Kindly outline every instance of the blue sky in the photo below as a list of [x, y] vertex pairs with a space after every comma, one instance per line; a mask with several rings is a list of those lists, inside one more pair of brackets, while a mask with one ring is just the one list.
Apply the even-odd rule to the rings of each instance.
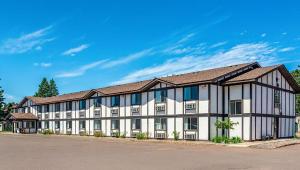
[[0, 72], [1, 84], [5, 91], [6, 101], [19, 101], [24, 96], [33, 95], [42, 77], [54, 78], [59, 88], [60, 93], [66, 93], [152, 78], [162, 76], [181, 73], [246, 62], [257, 61], [264, 66], [283, 63], [291, 70], [296, 68], [300, 63], [299, 50], [300, 40], [300, 3], [296, 1], [221, 1], [154, 1], [88, 1], [61, 1], [56, 0], [42, 1], [1, 1], [0, 12]]

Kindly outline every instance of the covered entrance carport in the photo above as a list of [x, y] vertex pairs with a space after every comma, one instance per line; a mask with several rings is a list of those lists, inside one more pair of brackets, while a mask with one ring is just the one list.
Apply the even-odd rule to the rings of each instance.
[[37, 124], [38, 118], [34, 115], [31, 113], [11, 113], [6, 117], [6, 121], [7, 121], [12, 124], [12, 132], [15, 133], [25, 133], [23, 134], [37, 133]]

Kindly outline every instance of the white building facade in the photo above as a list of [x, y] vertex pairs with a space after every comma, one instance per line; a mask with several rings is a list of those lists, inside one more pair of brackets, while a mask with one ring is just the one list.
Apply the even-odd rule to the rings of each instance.
[[260, 140], [267, 138], [288, 138], [294, 136], [295, 128], [295, 94], [299, 92], [299, 87], [283, 65], [262, 67], [257, 63], [249, 63], [179, 75], [159, 78], [133, 83], [90, 90], [47, 98], [25, 97], [20, 103], [15, 112], [33, 113], [38, 119], [35, 128], [39, 131], [49, 129], [58, 134], [67, 134], [78, 135], [82, 133], [92, 135], [99, 130], [107, 136], [113, 136], [117, 134], [133, 137], [140, 132], [147, 133], [149, 138], [174, 139], [174, 132], [179, 132], [179, 139], [194, 140], [211, 140], [214, 136], [222, 136], [225, 132], [215, 127], [215, 122], [227, 118], [238, 123], [229, 133], [230, 137], [237, 136], [247, 141]]

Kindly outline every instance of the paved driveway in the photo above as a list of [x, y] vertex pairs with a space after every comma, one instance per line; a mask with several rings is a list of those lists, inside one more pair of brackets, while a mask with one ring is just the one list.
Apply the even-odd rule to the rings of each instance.
[[131, 170], [135, 169], [139, 170], [144, 169], [161, 169], [165, 170], [170, 169], [174, 170], [177, 169], [299, 169], [300, 165], [300, 145], [296, 145], [274, 150], [267, 150], [244, 148], [238, 148], [210, 145], [191, 145], [141, 142], [124, 142], [124, 140], [117, 140], [119, 141], [90, 137], [56, 136], [24, 135], [6, 135], [0, 134], [0, 169], [28, 169], [32, 170], [36, 169], [40, 170], [53, 169], [57, 170], [76, 169], [97, 169], [101, 170], [108, 169], [126, 169]]

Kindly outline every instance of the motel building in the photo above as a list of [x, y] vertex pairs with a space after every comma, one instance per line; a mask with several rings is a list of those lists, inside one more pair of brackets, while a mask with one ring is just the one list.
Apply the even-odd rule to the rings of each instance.
[[179, 138], [187, 140], [210, 140], [215, 136], [225, 133], [215, 127], [215, 122], [227, 118], [238, 123], [229, 133], [230, 137], [238, 136], [246, 141], [261, 140], [267, 138], [289, 138], [294, 136], [295, 130], [295, 94], [300, 92], [300, 88], [297, 84], [284, 65], [276, 65], [262, 68], [259, 63], [255, 62], [183, 74], [152, 79], [138, 82], [106, 87], [45, 98], [35, 97], [25, 97], [8, 119], [13, 122], [13, 132], [37, 133], [47, 129], [59, 134], [78, 135], [82, 133], [92, 135], [99, 130], [107, 136], [113, 136], [119, 133], [124, 134], [128, 137], [133, 137], [140, 132], [148, 133], [149, 138], [166, 139], [174, 138], [173, 131], [179, 132]]

